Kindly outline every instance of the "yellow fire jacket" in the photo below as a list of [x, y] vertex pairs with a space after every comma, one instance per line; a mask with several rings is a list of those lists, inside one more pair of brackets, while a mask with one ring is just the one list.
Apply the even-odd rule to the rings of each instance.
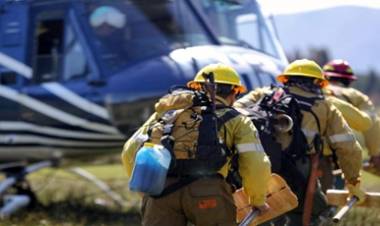
[[[226, 122], [219, 132], [219, 136], [225, 143], [229, 149], [234, 150], [239, 154], [239, 171], [243, 181], [243, 186], [245, 191], [250, 198], [251, 205], [256, 206], [262, 206], [265, 202], [268, 184], [271, 174], [271, 167], [269, 159], [264, 150], [258, 138], [257, 131], [250, 119], [242, 115], [238, 115], [238, 116]], [[149, 127], [156, 118], [156, 114], [154, 114], [144, 124], [125, 144], [121, 156], [123, 164], [129, 178], [130, 177], [133, 169], [135, 156], [138, 150], [141, 146], [146, 138]], [[221, 168], [220, 173], [226, 178], [229, 167], [230, 158], [227, 163]], [[221, 116], [229, 109], [217, 109], [217, 116]], [[219, 102], [224, 102], [221, 98], [217, 98]], [[157, 114], [162, 115], [159, 111]], [[159, 109], [156, 105], [156, 110]]]
[[372, 125], [372, 120], [370, 116], [365, 112], [360, 110], [351, 104], [336, 97], [332, 96], [326, 96], [326, 100], [334, 105], [342, 114], [344, 118], [347, 122], [349, 126], [353, 129], [357, 131], [363, 132], [369, 129]]
[[[374, 112], [375, 112], [374, 106], [372, 102], [367, 95], [364, 94], [358, 90], [354, 89], [355, 88], [337, 86], [337, 85], [330, 84], [330, 85], [326, 87], [327, 92], [326, 93], [337, 97], [352, 104], [354, 106], [363, 111], [365, 111], [372, 117]], [[376, 112], [375, 115], [376, 117]]]
[[362, 111], [366, 113], [370, 116], [372, 120], [372, 124], [370, 128], [364, 131], [363, 132], [364, 140], [370, 156], [375, 156], [380, 155], [380, 138], [379, 140], [380, 132], [380, 119], [376, 111], [372, 102], [368, 96], [357, 90], [353, 88], [348, 88], [330, 84], [326, 89], [325, 92], [328, 95], [334, 96], [340, 99], [348, 102]]
[[[361, 156], [361, 148], [355, 139], [353, 134], [339, 110], [330, 102], [325, 99], [316, 101], [312, 108], [312, 110], [317, 116], [319, 120], [321, 128], [320, 135], [327, 140], [328, 143], [336, 152], [340, 166], [344, 172], [345, 176], [349, 183], [356, 183], [360, 176], [359, 173], [361, 166], [362, 157]], [[264, 95], [272, 92], [269, 87], [264, 87], [250, 92], [242, 98], [235, 102], [234, 107], [240, 108], [244, 108], [260, 100]], [[319, 133], [316, 120], [310, 112], [302, 111], [303, 115], [303, 119], [301, 127], [310, 145], [316, 133]], [[316, 97], [316, 94], [308, 92], [296, 87], [290, 87], [290, 92], [305, 97]], [[280, 134], [277, 138], [280, 143], [286, 147], [290, 142], [291, 137], [287, 134]]]

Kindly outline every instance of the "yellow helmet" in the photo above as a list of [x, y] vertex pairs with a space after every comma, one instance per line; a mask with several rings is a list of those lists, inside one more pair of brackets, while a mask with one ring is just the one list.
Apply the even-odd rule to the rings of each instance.
[[210, 64], [202, 68], [196, 75], [193, 81], [188, 82], [187, 85], [190, 88], [196, 89], [200, 89], [202, 83], [206, 82], [202, 74], [206, 74], [213, 73], [215, 81], [215, 83], [220, 84], [226, 84], [231, 85], [236, 87], [234, 89], [236, 93], [242, 93], [246, 92], [246, 88], [242, 85], [239, 74], [231, 67], [230, 66], [219, 63], [215, 64]]
[[305, 59], [301, 59], [303, 60], [296, 60], [287, 66], [282, 74], [278, 75], [277, 80], [282, 83], [286, 83], [288, 80], [288, 76], [299, 76], [308, 77], [312, 78], [319, 79], [321, 87], [325, 87], [328, 83], [328, 82], [325, 77], [322, 69], [317, 63], [311, 60]]

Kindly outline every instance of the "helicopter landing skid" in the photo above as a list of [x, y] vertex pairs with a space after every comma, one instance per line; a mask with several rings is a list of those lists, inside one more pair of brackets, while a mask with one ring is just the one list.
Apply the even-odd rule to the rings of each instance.
[[[41, 169], [54, 166], [56, 165], [56, 161], [50, 160], [35, 163], [28, 165], [22, 162], [12, 163], [8, 164], [0, 165], [0, 171], [5, 173], [6, 177], [0, 183], [0, 218], [6, 218], [22, 208], [23, 208], [36, 202], [36, 198], [30, 187], [29, 183], [26, 180], [26, 176]], [[13, 188], [15, 191], [11, 193], [10, 192]]]

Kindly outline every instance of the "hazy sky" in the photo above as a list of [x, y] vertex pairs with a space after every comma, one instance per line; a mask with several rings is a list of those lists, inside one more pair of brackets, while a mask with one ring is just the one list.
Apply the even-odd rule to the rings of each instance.
[[380, 9], [380, 0], [258, 0], [264, 11], [275, 14], [288, 14], [300, 12], [304, 11], [308, 11], [327, 8], [345, 5], [351, 5], [367, 7], [372, 8], [376, 8]]
[[[380, 26], [379, 12], [380, 8], [380, 0], [257, 0], [261, 5], [264, 11], [275, 15], [277, 29], [280, 37], [280, 40], [285, 50], [290, 53], [296, 49], [301, 50], [301, 52], [306, 53], [312, 48], [323, 48], [328, 49], [332, 58], [344, 58], [350, 62], [356, 71], [366, 72], [370, 69], [375, 69], [380, 73], [380, 65], [378, 60], [380, 56], [380, 44], [378, 40], [378, 33], [375, 28]], [[288, 31], [293, 31], [296, 29], [300, 29], [304, 31], [296, 35]], [[337, 10], [338, 6], [358, 6], [343, 9]], [[322, 10], [311, 14], [297, 14], [303, 12], [311, 12], [314, 10]], [[328, 9], [329, 7], [334, 9], [328, 10], [323, 13], [323, 9]], [[308, 30], [311, 25], [313, 30]], [[349, 13], [348, 15], [343, 12]]]

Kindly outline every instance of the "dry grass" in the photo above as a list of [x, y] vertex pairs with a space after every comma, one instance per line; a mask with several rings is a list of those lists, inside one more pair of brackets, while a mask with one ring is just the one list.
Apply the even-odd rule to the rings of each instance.
[[25, 226], [56, 226], [90, 226], [88, 225], [101, 226], [126, 225], [135, 226], [140, 225], [139, 204], [139, 200], [137, 196], [128, 191], [126, 178], [119, 164], [117, 165], [95, 166], [83, 167], [87, 170], [96, 175], [109, 185], [116, 191], [123, 196], [126, 205], [122, 208], [116, 205], [110, 198], [103, 194], [100, 190], [90, 183], [61, 169], [57, 170], [51, 169], [45, 170], [30, 176], [28, 178], [33, 189], [36, 193], [38, 203], [32, 208], [22, 211], [9, 219], [0, 221], [0, 225]]
[[[57, 170], [52, 169], [44, 170], [29, 177], [32, 186], [36, 193], [39, 203], [34, 208], [22, 211], [9, 219], [0, 221], [0, 226], [90, 226], [116, 226], [120, 225], [135, 226], [140, 225], [139, 206], [139, 197], [129, 192], [127, 186], [127, 182], [120, 164], [111, 164], [113, 165], [93, 166], [88, 166], [84, 168], [97, 176], [108, 184], [126, 200], [126, 206], [122, 208], [119, 207], [100, 191], [88, 182], [61, 169]], [[380, 209], [372, 209], [356, 208], [347, 215], [338, 226], [376, 226], [380, 225]], [[380, 178], [364, 173], [364, 185], [371, 191], [380, 191]]]
[[[340, 223], [336, 225], [343, 226], [379, 226], [380, 224], [380, 209], [359, 208], [355, 208], [351, 211], [343, 218], [341, 223]], [[380, 178], [372, 174], [367, 173], [363, 171], [363, 177], [362, 182], [363, 180], [363, 186], [367, 191], [376, 192], [380, 192]]]
[[341, 223], [336, 225], [343, 226], [379, 226], [380, 224], [380, 210], [378, 209], [357, 208], [352, 211], [343, 219]]

